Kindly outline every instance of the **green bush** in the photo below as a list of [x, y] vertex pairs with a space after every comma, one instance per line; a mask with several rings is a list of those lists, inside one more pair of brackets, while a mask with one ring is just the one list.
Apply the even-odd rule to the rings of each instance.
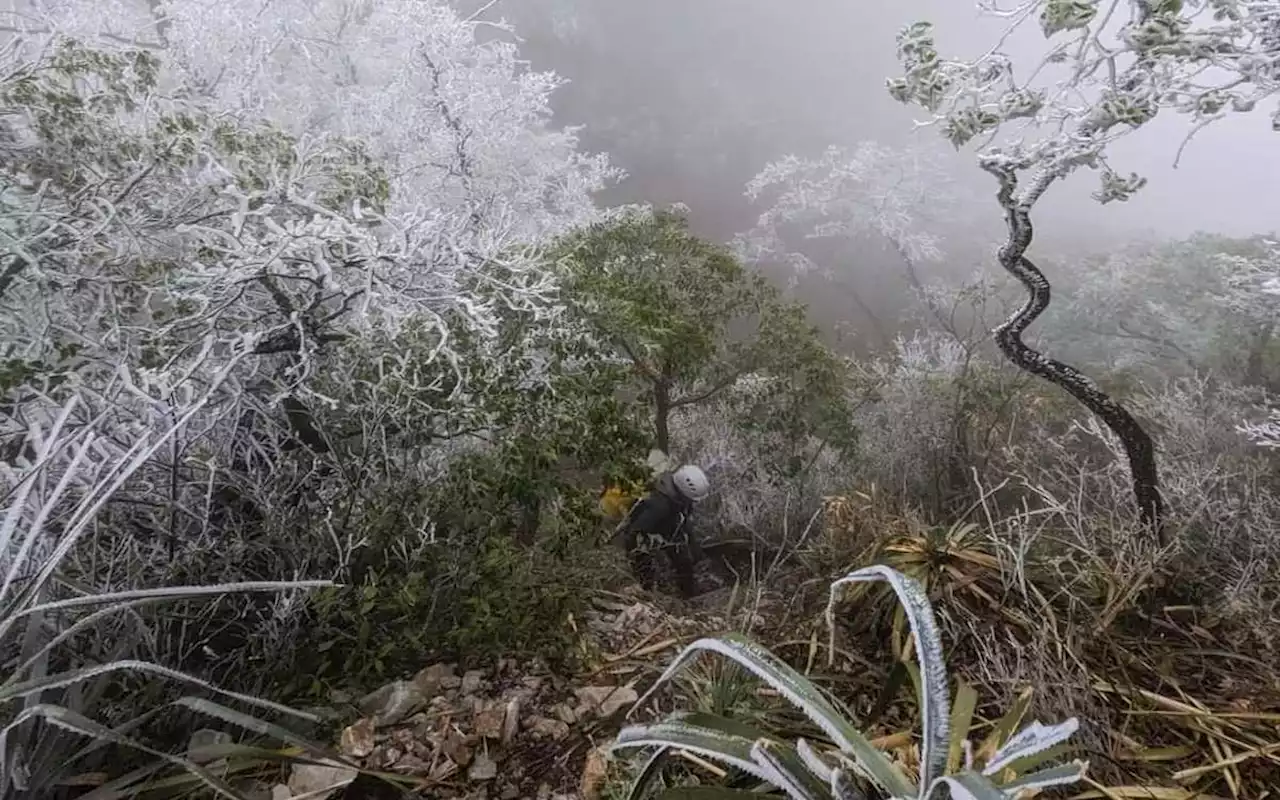
[[536, 548], [524, 548], [509, 538], [493, 536], [468, 549], [448, 543], [431, 548], [406, 569], [390, 560], [367, 570], [360, 582], [319, 592], [314, 600], [312, 632], [301, 649], [305, 661], [291, 690], [320, 695], [334, 687], [372, 688], [411, 673], [435, 659], [481, 662], [498, 656], [537, 655], [553, 662], [565, 660], [573, 644], [566, 616], [578, 608], [579, 598], [566, 571], [569, 564]]
[[[595, 492], [538, 469], [543, 459], [522, 459], [502, 448], [461, 458], [441, 481], [432, 487], [384, 493], [347, 523], [363, 542], [347, 567], [345, 584], [314, 595], [294, 659], [283, 679], [286, 693], [323, 697], [333, 688], [370, 689], [413, 672], [435, 659], [479, 663], [499, 657], [539, 657], [558, 664], [569, 658], [574, 644], [567, 616], [581, 608], [583, 586], [603, 585], [619, 560], [602, 551], [598, 559], [583, 556], [600, 550], [606, 538], [595, 509]], [[531, 539], [519, 538], [530, 500], [538, 518]], [[435, 528], [422, 532], [423, 519], [431, 520]]]

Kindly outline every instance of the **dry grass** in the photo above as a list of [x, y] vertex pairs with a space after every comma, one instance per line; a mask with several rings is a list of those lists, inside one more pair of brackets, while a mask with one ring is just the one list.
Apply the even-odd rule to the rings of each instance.
[[[1005, 706], [1027, 688], [1036, 688], [1030, 711], [1043, 719], [1077, 715], [1086, 723], [1079, 740], [1092, 761], [1091, 777], [1109, 790], [1084, 797], [1202, 797], [1265, 798], [1280, 784], [1280, 674], [1270, 648], [1279, 621], [1267, 602], [1244, 605], [1245, 598], [1266, 595], [1276, 573], [1274, 564], [1255, 563], [1248, 580], [1223, 572], [1205, 572], [1205, 565], [1230, 563], [1231, 555], [1200, 552], [1194, 538], [1162, 551], [1120, 514], [1103, 519], [1094, 513], [1089, 488], [1112, 478], [1104, 474], [1077, 475], [1077, 491], [1060, 495], [1043, 487], [1026, 488], [1026, 502], [1007, 512], [994, 499], [1008, 491], [1005, 484], [985, 488], [967, 518], [948, 527], [932, 527], [874, 491], [828, 499], [824, 528], [806, 557], [833, 570], [875, 560], [910, 573], [927, 585], [952, 648], [947, 655], [952, 668], [980, 689], [987, 711]], [[849, 639], [832, 652], [842, 696], [877, 697], [890, 676], [860, 659], [851, 673], [837, 667], [849, 650], [873, 655], [886, 639], [900, 656], [904, 644], [900, 621], [889, 614], [858, 613], [844, 633]], [[891, 735], [894, 721], [910, 719], [907, 709], [870, 707], [865, 700], [862, 710], [874, 718], [883, 710], [884, 735]], [[868, 595], [858, 601], [888, 611], [887, 598]], [[1179, 530], [1189, 530], [1196, 522], [1180, 515]], [[1142, 795], [1135, 787], [1160, 787]]]

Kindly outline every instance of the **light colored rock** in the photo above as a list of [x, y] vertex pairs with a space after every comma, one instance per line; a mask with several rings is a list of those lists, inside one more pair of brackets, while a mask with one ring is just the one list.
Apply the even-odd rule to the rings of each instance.
[[569, 735], [570, 729], [568, 725], [557, 719], [542, 717], [535, 717], [529, 721], [530, 730], [535, 734], [550, 738], [556, 741], [560, 741]]
[[375, 725], [372, 718], [364, 718], [343, 729], [340, 740], [340, 749], [343, 754], [352, 757], [363, 758], [368, 756], [373, 752], [375, 745]]
[[427, 697], [433, 696], [446, 689], [458, 688], [462, 681], [456, 674], [456, 667], [451, 664], [438, 663], [427, 667], [421, 670], [414, 676], [413, 681]]
[[587, 755], [580, 783], [579, 792], [583, 800], [601, 800], [607, 777], [608, 768], [606, 751], [601, 747], [595, 747]]
[[295, 764], [289, 777], [287, 787], [294, 797], [305, 796], [318, 799], [327, 796], [351, 783], [357, 775], [356, 771], [340, 764], [333, 763], [329, 764]]
[[514, 739], [519, 730], [520, 722], [520, 707], [521, 703], [519, 697], [514, 697], [508, 703], [506, 707], [502, 735], [502, 742], [504, 746], [509, 745]]
[[468, 778], [473, 781], [487, 781], [496, 778], [498, 767], [497, 763], [486, 754], [478, 753], [467, 772]]
[[485, 674], [483, 670], [470, 670], [465, 673], [461, 679], [460, 690], [464, 695], [473, 695], [481, 691], [483, 687]]
[[220, 764], [225, 764], [225, 759], [215, 759], [208, 754], [200, 752], [202, 749], [221, 744], [228, 744], [232, 742], [232, 736], [226, 732], [209, 729], [200, 729], [192, 733], [187, 748], [187, 755], [189, 759], [198, 764], [205, 764], [216, 760]]
[[410, 681], [395, 681], [361, 698], [358, 705], [363, 714], [373, 718], [373, 722], [376, 727], [384, 727], [398, 723], [427, 705], [430, 698], [423, 690], [420, 684]]
[[567, 703], [559, 703], [551, 709], [554, 716], [561, 721], [571, 725], [577, 722], [577, 715], [572, 707]]
[[628, 686], [588, 686], [575, 689], [575, 694], [580, 703], [579, 714], [583, 710], [591, 711], [603, 717], [608, 717], [620, 710], [634, 704], [638, 699], [638, 693], [632, 688]]
[[271, 790], [271, 800], [291, 800], [293, 794], [287, 785], [281, 784], [275, 784]]
[[474, 734], [481, 737], [491, 739], [498, 739], [502, 737], [506, 713], [505, 706], [499, 702], [495, 702], [475, 716], [471, 728]]

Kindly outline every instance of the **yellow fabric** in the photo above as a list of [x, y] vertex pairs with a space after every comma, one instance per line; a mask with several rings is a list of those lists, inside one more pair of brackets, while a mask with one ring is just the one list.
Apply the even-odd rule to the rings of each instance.
[[640, 495], [637, 486], [624, 486], [615, 484], [607, 487], [600, 497], [599, 504], [601, 511], [606, 519], [619, 521], [623, 518]]

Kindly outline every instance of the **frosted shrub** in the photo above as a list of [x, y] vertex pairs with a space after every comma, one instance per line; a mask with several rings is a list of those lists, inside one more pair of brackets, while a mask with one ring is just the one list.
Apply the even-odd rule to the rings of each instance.
[[893, 356], [873, 360], [864, 368], [876, 387], [872, 401], [861, 408], [855, 416], [860, 433], [859, 472], [865, 482], [879, 485], [913, 503], [927, 503], [936, 499], [948, 468], [957, 453], [956, 433], [964, 422], [964, 409], [960, 403], [961, 383], [970, 377], [973, 366], [963, 347], [951, 336], [934, 332], [917, 332], [911, 339], [897, 338]]
[[751, 397], [752, 391], [763, 390], [768, 377], [748, 374], [724, 398], [713, 403], [683, 408], [672, 419], [672, 439], [677, 460], [697, 463], [707, 471], [715, 491], [702, 516], [715, 519], [709, 526], [728, 532], [753, 533], [777, 544], [786, 525], [793, 542], [820, 504], [822, 496], [846, 490], [851, 479], [850, 465], [836, 449], [811, 436], [802, 442], [790, 441], [786, 436], [763, 434], [740, 425], [740, 402]]

